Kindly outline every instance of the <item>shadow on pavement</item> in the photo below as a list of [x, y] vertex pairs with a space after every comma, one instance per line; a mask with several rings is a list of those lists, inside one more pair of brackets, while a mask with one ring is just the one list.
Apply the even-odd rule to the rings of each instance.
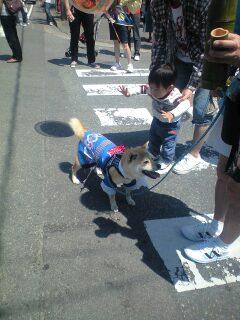
[[59, 166], [60, 170], [64, 173], [69, 174], [71, 171], [72, 164], [69, 162], [63, 162], [59, 164]]
[[11, 55], [0, 55], [0, 61], [7, 61], [10, 57], [11, 59]]
[[[48, 60], [48, 62], [55, 65], [62, 66], [70, 65], [71, 61], [69, 58], [54, 58], [56, 59], [52, 59]], [[63, 54], [64, 56], [64, 53]]]
[[115, 55], [113, 50], [101, 49], [100, 47], [99, 52], [99, 54], [104, 55], [106, 55], [115, 56]]
[[40, 25], [38, 24], [43, 25], [41, 24], [47, 25], [47, 21], [45, 19], [41, 19], [33, 18], [32, 20], [31, 18], [31, 23], [34, 24]]

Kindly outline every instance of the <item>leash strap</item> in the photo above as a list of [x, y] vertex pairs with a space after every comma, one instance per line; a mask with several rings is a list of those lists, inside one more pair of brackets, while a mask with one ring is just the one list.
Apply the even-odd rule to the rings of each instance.
[[91, 166], [90, 171], [85, 180], [83, 181], [82, 186], [80, 190], [81, 193], [84, 189], [85, 189], [87, 181], [89, 178], [92, 172], [95, 170], [96, 166], [93, 167], [92, 168]]

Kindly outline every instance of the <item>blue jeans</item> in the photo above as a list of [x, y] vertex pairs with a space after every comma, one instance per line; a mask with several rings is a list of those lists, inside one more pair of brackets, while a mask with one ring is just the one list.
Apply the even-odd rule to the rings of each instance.
[[167, 163], [169, 163], [173, 161], [175, 155], [175, 151], [176, 147], [177, 137], [180, 127], [180, 121], [171, 123], [165, 123], [160, 121], [156, 118], [154, 116], [151, 126], [149, 136], [149, 146], [148, 144], [149, 152], [155, 157], [161, 155], [162, 159]]
[[51, 3], [49, 3], [45, 2], [45, 11], [48, 25], [50, 22], [53, 22], [53, 18], [51, 14], [50, 7], [51, 9]]
[[[206, 114], [209, 104], [211, 101], [210, 93], [208, 89], [198, 88], [195, 93], [193, 103], [193, 118], [192, 123], [196, 125], [208, 125], [212, 122], [213, 118], [213, 115], [210, 115]], [[190, 78], [193, 68], [193, 64], [191, 63], [186, 63], [178, 59], [176, 59], [175, 63], [175, 67], [177, 71], [178, 76], [177, 77], [176, 83], [176, 87], [181, 91], [186, 87]]]

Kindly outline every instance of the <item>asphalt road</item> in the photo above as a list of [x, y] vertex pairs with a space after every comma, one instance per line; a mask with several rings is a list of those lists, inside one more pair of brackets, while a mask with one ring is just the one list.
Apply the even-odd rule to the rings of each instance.
[[[69, 44], [69, 36], [56, 28], [45, 25], [45, 16], [37, 5], [33, 11], [31, 25], [18, 31], [23, 48], [23, 60], [21, 64], [9, 65], [0, 60], [0, 106], [1, 110], [0, 181], [1, 212], [0, 219], [0, 283], [1, 319], [91, 320], [122, 319], [151, 320], [239, 319], [239, 302], [240, 292], [238, 283], [179, 293], [175, 290], [164, 262], [154, 249], [143, 225], [144, 220], [183, 217], [202, 212], [213, 212], [216, 154], [207, 148], [203, 150], [207, 168], [182, 176], [172, 175], [154, 190], [135, 197], [136, 207], [130, 208], [122, 196], [118, 197], [120, 212], [115, 217], [110, 214], [108, 200], [101, 190], [99, 178], [92, 175], [83, 191], [70, 182], [69, 173], [76, 152], [77, 141], [65, 123], [72, 117], [79, 117], [86, 127], [108, 135], [114, 142], [133, 146], [147, 142], [149, 125], [137, 120], [116, 120], [117, 125], [102, 125], [95, 109], [124, 108], [144, 108], [150, 112], [151, 103], [148, 97], [133, 97], [128, 99], [122, 96], [88, 96], [82, 85], [130, 84], [145, 83], [148, 77], [78, 77], [75, 70], [69, 68], [69, 60], [63, 56]], [[112, 44], [108, 39], [107, 25], [103, 20], [99, 31], [98, 60], [102, 68], [108, 68], [114, 60]], [[184, 150], [185, 142], [191, 139], [193, 127], [188, 120], [183, 125], [178, 146], [178, 155]], [[134, 67], [148, 69], [150, 61], [150, 46], [144, 41], [140, 62], [134, 62]], [[10, 53], [5, 38], [0, 37], [0, 59], [4, 60]], [[87, 69], [84, 46], [80, 51], [78, 69]]]

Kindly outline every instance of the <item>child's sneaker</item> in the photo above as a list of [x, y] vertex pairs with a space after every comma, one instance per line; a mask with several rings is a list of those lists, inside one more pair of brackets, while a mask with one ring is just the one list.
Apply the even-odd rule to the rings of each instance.
[[131, 63], [127, 65], [127, 67], [126, 71], [129, 73], [133, 73], [133, 65]]
[[173, 162], [167, 163], [162, 161], [158, 161], [157, 163], [159, 168], [160, 167], [157, 171], [159, 174], [164, 174], [168, 172], [172, 167], [173, 166]]
[[120, 63], [116, 63], [109, 69], [113, 71], [122, 70], [122, 67]]

